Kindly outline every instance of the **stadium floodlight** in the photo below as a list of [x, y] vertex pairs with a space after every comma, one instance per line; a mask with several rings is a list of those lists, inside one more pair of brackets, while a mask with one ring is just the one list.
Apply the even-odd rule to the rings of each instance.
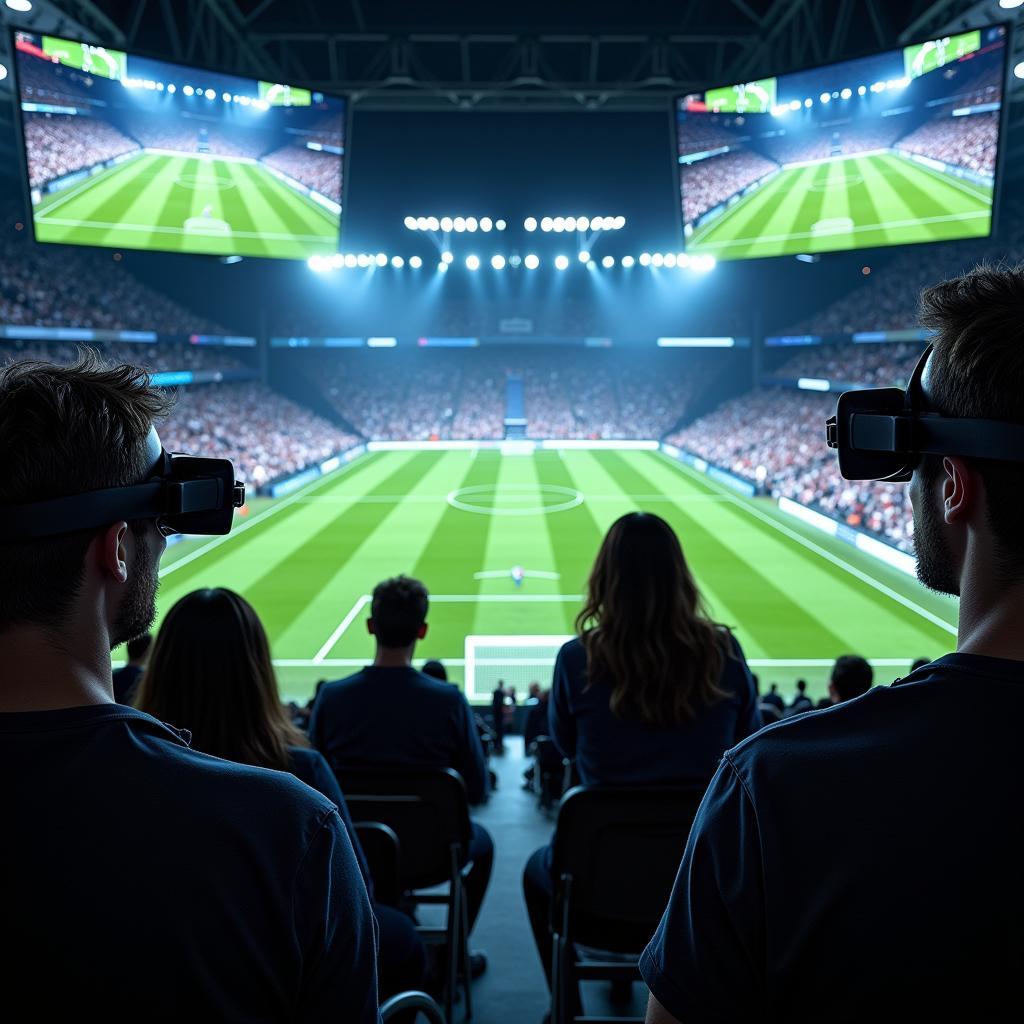
[[242, 95], [239, 101], [242, 106], [247, 106], [251, 105], [252, 101], [249, 96]]
[[1000, 7], [1007, 10], [1012, 10], [1024, 5], [1024, 0], [999, 0]]
[[531, 216], [526, 218], [523, 223], [524, 229], [528, 232], [534, 232], [538, 226], [537, 218]]
[[404, 224], [407, 229], [412, 231], [417, 230], [417, 219], [411, 216], [406, 216], [404, 219]]
[[435, 232], [439, 230], [440, 224], [438, 218], [432, 216], [427, 219], [427, 226], [428, 230]]
[[592, 231], [598, 232], [604, 229], [604, 218], [599, 216], [591, 218], [590, 223], [590, 227]]
[[680, 268], [685, 268], [689, 266], [690, 262], [690, 258], [688, 254], [683, 252], [677, 254], [676, 259], [676, 265]]
[[477, 219], [474, 217], [468, 217], [466, 220], [466, 230], [469, 232], [473, 232], [477, 231], [478, 225]]
[[450, 264], [453, 260], [453, 253], [447, 250], [442, 252], [441, 257], [441, 261], [446, 264]]
[[565, 218], [561, 216], [558, 216], [554, 218], [552, 226], [553, 231], [558, 232], [563, 232], [566, 227], [566, 223]]
[[811, 108], [813, 105], [813, 99], [809, 97], [804, 100], [804, 108]]
[[167, 85], [166, 90], [168, 93], [173, 94], [176, 92], [176, 86], [173, 82]]
[[576, 219], [577, 230], [585, 232], [591, 227], [589, 217], [583, 216]]
[[429, 229], [429, 221], [427, 217], [421, 216], [416, 219], [416, 226], [418, 230], [425, 231]]
[[454, 223], [452, 218], [447, 216], [440, 219], [440, 229], [447, 234], [453, 230]]
[[857, 92], [859, 96], [864, 96], [867, 92], [867, 87], [863, 84], [858, 87]]
[[523, 262], [521, 257], [517, 253], [513, 253], [513, 255], [509, 257], [508, 263], [510, 267], [514, 268], [518, 268]]
[[627, 255], [622, 258], [621, 263], [622, 266], [627, 269], [633, 267], [635, 263], [635, 258], [631, 255]]
[[422, 259], [417, 255], [415, 255], [410, 258], [409, 262], [409, 266], [413, 269], [420, 269], [422, 266]]
[[677, 261], [676, 253], [666, 253], [664, 256], [664, 266], [668, 268], [675, 268]]
[[490, 217], [482, 217], [479, 222], [479, 227], [482, 232], [490, 232], [493, 227], [493, 223]]
[[790, 110], [795, 111], [799, 110], [801, 106], [801, 101], [797, 99], [790, 100], [789, 106]]
[[565, 230], [571, 232], [577, 230], [577, 222], [576, 217], [570, 216], [565, 219]]
[[822, 92], [819, 97], [820, 103], [826, 104], [830, 102], [831, 98], [831, 94], [827, 92]]
[[1024, 79], [1024, 60], [1014, 67], [1014, 75], [1020, 79]]
[[581, 250], [578, 255], [578, 259], [583, 263], [587, 263], [590, 259], [590, 252], [586, 250]]
[[562, 253], [555, 258], [555, 266], [558, 270], [563, 271], [567, 269], [569, 265], [569, 258]]
[[499, 218], [495, 223], [495, 227], [497, 231], [502, 231], [506, 230], [507, 224], [505, 220]]
[[352, 253], [347, 253], [344, 257], [344, 263], [345, 267], [350, 269], [356, 267], [358, 262], [356, 255]]
[[396, 255], [391, 258], [391, 265], [396, 269], [401, 269], [404, 265], [404, 260], [400, 255]]
[[327, 268], [324, 259], [320, 254], [314, 254], [307, 259], [307, 264], [310, 269], [317, 273], [323, 273]]
[[848, 87], [841, 90], [840, 95], [843, 100], [849, 100], [852, 96], [852, 90]]
[[27, 13], [31, 11], [33, 7], [31, 0], [6, 0], [6, 6], [13, 11], [20, 13]]
[[370, 256], [364, 253], [357, 256], [357, 263], [358, 267], [363, 268], [369, 267], [372, 261]]
[[478, 270], [480, 265], [479, 257], [471, 254], [466, 258], [465, 263], [467, 269], [474, 271]]
[[453, 223], [454, 231], [457, 233], [463, 233], [466, 229], [466, 221], [464, 217], [459, 216], [454, 219]]
[[376, 256], [376, 263], [378, 267], [383, 267], [387, 264], [388, 260], [387, 256], [384, 252], [379, 252]]
[[607, 254], [601, 261], [603, 268], [609, 269], [613, 267], [615, 262], [613, 257]]
[[440, 262], [438, 265], [438, 272], [442, 273], [446, 273], [448, 269], [448, 264], [444, 262]]
[[553, 221], [551, 217], [545, 216], [540, 223], [541, 232], [548, 232], [552, 231], [553, 225]]
[[870, 90], [873, 93], [877, 94], [885, 91], [887, 87], [886, 82], [882, 81], [877, 81], [871, 85]]
[[186, 85], [183, 89], [184, 95], [190, 97], [194, 95], [194, 88], [190, 85]]
[[342, 253], [335, 253], [331, 255], [330, 260], [331, 268], [336, 270], [341, 269], [344, 265], [344, 258]]
[[226, 103], [231, 102], [231, 94], [227, 92], [222, 92], [222, 101]]
[[529, 270], [534, 270], [538, 268], [539, 264], [539, 259], [536, 254], [530, 253], [525, 257], [524, 262], [525, 267]]
[[6, 79], [8, 75], [8, 70], [6, 66], [0, 63], [0, 82]]
[[626, 223], [626, 218], [621, 215], [615, 217], [614, 222], [614, 230], [620, 230], [624, 228]]
[[215, 90], [211, 88], [207, 88], [204, 93], [206, 100], [213, 100], [216, 96]]
[[665, 262], [664, 254], [657, 252], [651, 256], [651, 264], [655, 267], [662, 267]]
[[491, 266], [496, 270], [504, 269], [506, 265], [506, 260], [504, 256], [500, 254], [495, 254], [491, 259]]
[[692, 269], [700, 273], [706, 273], [712, 271], [716, 266], [717, 262], [715, 256], [708, 254], [694, 256], [691, 261], [690, 265]]
[[641, 266], [648, 266], [651, 264], [652, 260], [650, 253], [646, 252], [642, 252], [639, 257], [639, 262]]

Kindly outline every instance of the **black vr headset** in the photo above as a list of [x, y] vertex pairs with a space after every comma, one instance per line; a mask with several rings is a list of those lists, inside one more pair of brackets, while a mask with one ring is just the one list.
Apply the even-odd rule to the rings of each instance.
[[842, 393], [838, 400], [836, 415], [826, 421], [826, 439], [829, 447], [837, 449], [840, 474], [847, 480], [909, 481], [923, 454], [949, 455], [1024, 463], [1024, 424], [981, 419], [947, 417], [929, 410], [922, 383], [923, 373], [932, 349], [930, 345], [918, 361], [906, 390], [895, 388], [867, 389]]
[[0, 536], [5, 540], [33, 540], [106, 525], [122, 520], [154, 519], [161, 533], [167, 536], [175, 534], [226, 535], [231, 529], [234, 509], [243, 506], [245, 499], [245, 485], [235, 480], [233, 465], [229, 460], [196, 457], [165, 451], [155, 429], [151, 429], [147, 442], [152, 465], [144, 480], [134, 485], [97, 490], [24, 505], [0, 507]]

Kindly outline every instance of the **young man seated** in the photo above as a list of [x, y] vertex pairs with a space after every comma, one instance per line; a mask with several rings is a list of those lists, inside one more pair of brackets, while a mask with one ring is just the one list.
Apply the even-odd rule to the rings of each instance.
[[[934, 453], [907, 453], [919, 577], [930, 589], [961, 597], [957, 651], [829, 710], [776, 724], [726, 752], [692, 828], [667, 913], [641, 963], [650, 991], [649, 1024], [745, 1021], [805, 1022], [1003, 1020], [1016, 1016], [1024, 957], [1024, 887], [1020, 886], [1024, 775], [1019, 769], [1020, 723], [1024, 715], [1024, 303], [1024, 270], [980, 269], [923, 294], [924, 325], [935, 331], [916, 409], [947, 418], [932, 431]], [[997, 421], [990, 434], [1002, 443], [1000, 460], [955, 454], [969, 447], [965, 419]]]
[[838, 704], [862, 695], [870, 689], [873, 683], [873, 669], [867, 660], [862, 657], [854, 655], [843, 655], [836, 659], [831, 672], [828, 689], [830, 698], [833, 704]]
[[[1, 798], [0, 903], [7, 940], [0, 973], [4, 1015], [11, 1020], [176, 1021], [191, 1020], [377, 1022], [375, 922], [348, 836], [334, 804], [287, 774], [236, 764], [190, 750], [188, 734], [114, 701], [110, 649], [145, 633], [154, 619], [159, 560], [166, 543], [157, 519], [123, 515], [83, 528], [81, 515], [102, 520], [114, 505], [139, 512], [141, 488], [113, 495], [89, 493], [157, 483], [166, 464], [152, 423], [167, 407], [142, 368], [102, 365], [92, 353], [71, 367], [17, 362], [0, 370], [0, 769], [4, 781]], [[80, 496], [78, 515], [63, 522], [61, 500]]]
[[[374, 662], [356, 674], [324, 686], [313, 707], [309, 730], [311, 742], [334, 766], [449, 767], [463, 776], [470, 804], [482, 804], [489, 790], [485, 758], [472, 712], [460, 689], [419, 672], [411, 665], [417, 642], [427, 635], [428, 592], [421, 582], [400, 575], [375, 586], [367, 628], [377, 643]], [[485, 895], [493, 861], [493, 843], [487, 831], [474, 822], [470, 856], [474, 864], [466, 881], [468, 923], [471, 930]], [[482, 954], [474, 954], [474, 974], [486, 965]]]

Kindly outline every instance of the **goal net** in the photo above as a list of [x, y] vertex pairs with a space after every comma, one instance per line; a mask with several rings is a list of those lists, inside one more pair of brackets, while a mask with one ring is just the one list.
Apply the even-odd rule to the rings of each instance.
[[550, 687], [552, 670], [558, 651], [572, 636], [517, 635], [487, 636], [476, 635], [465, 638], [465, 694], [470, 701], [487, 701], [500, 680], [507, 687], [514, 687], [519, 694], [525, 694], [530, 683], [537, 681], [545, 688]]

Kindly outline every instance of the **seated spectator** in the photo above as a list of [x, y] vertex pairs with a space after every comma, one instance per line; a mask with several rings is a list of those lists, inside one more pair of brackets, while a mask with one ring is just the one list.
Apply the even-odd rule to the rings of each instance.
[[832, 670], [829, 683], [829, 695], [833, 704], [838, 704], [866, 693], [873, 685], [873, 670], [865, 658], [853, 655], [844, 655], [837, 658]]
[[[464, 779], [470, 804], [483, 804], [488, 792], [488, 775], [474, 717], [460, 689], [429, 677], [411, 667], [416, 644], [427, 635], [428, 593], [420, 581], [400, 576], [378, 584], [373, 592], [368, 630], [377, 642], [374, 663], [350, 677], [325, 685], [314, 706], [310, 724], [310, 739], [333, 767], [426, 767], [455, 769]], [[475, 822], [469, 855], [473, 865], [466, 879], [467, 905], [470, 931], [478, 915], [490, 877], [493, 860], [493, 843], [487, 831]], [[473, 974], [479, 973], [487, 966], [483, 953], [473, 953]]]
[[147, 662], [153, 634], [147, 632], [127, 642], [128, 661], [124, 666], [112, 673], [113, 692], [115, 701], [120, 704], [131, 705], [140, 679]]
[[[326, 760], [310, 746], [307, 737], [290, 721], [280, 699], [268, 639], [259, 617], [247, 600], [227, 589], [206, 589], [193, 592], [180, 599], [165, 616], [136, 700], [137, 709], [190, 731], [192, 748], [230, 761], [288, 772], [325, 796], [337, 809], [351, 839], [368, 892], [373, 896], [372, 879], [340, 787]], [[426, 954], [411, 919], [399, 910], [373, 902], [380, 937], [379, 980], [381, 1000], [410, 989], [422, 989], [426, 972]]]
[[[906, 677], [822, 714], [804, 715], [765, 731], [726, 753], [693, 825], [667, 912], [640, 965], [651, 992], [649, 1024], [739, 1020], [822, 1021], [1001, 1019], [1018, 1000], [1018, 979], [1024, 964], [1024, 892], [1018, 884], [1024, 782], [1015, 764], [1024, 704], [1024, 534], [1019, 513], [1024, 497], [1024, 462], [927, 455], [918, 460], [911, 483], [919, 577], [927, 587], [960, 597], [958, 649]], [[979, 418], [1024, 425], [1024, 352], [1019, 339], [1024, 301], [1024, 268], [998, 270], [984, 267], [923, 294], [924, 325], [936, 332], [922, 391], [927, 407], [948, 417]]]
[[447, 671], [441, 661], [434, 659], [424, 662], [421, 670], [423, 674], [443, 682], [447, 682], [448, 678]]
[[[578, 636], [563, 647], [556, 660], [549, 710], [550, 735], [564, 756], [574, 758], [583, 785], [649, 785], [703, 783], [712, 777], [724, 749], [761, 728], [755, 688], [740, 646], [728, 629], [710, 620], [675, 533], [663, 519], [651, 514], [631, 513], [615, 521], [605, 538], [590, 576], [586, 602], [576, 622]], [[550, 846], [535, 851], [524, 872], [524, 893], [539, 954], [550, 985], [551, 956], [550, 905], [553, 891]]]
[[807, 687], [807, 681], [799, 678], [796, 682], [796, 687], [797, 693], [792, 702], [786, 710], [785, 717], [790, 717], [812, 709], [813, 703], [806, 693]]
[[778, 684], [772, 683], [768, 694], [762, 696], [761, 703], [773, 705], [778, 709], [780, 716], [785, 708], [784, 700], [778, 690]]
[[911, 673], [915, 672], [919, 669], [931, 663], [931, 659], [925, 658], [918, 658], [911, 664]]
[[[166, 543], [154, 520], [117, 521], [34, 540], [5, 533], [0, 542], [0, 771], [8, 781], [0, 801], [7, 838], [0, 854], [0, 898], [9, 939], [4, 956], [3, 1002], [11, 1018], [127, 1020], [353, 1021], [372, 1024], [378, 1020], [374, 921], [351, 844], [334, 804], [286, 774], [227, 762], [189, 748], [187, 736], [143, 713], [114, 703], [109, 650], [145, 633], [154, 619], [158, 563]], [[88, 354], [71, 368], [28, 362], [0, 369], [0, 509], [143, 482], [153, 468], [151, 423], [166, 411], [166, 402], [137, 367], [104, 365]]]

